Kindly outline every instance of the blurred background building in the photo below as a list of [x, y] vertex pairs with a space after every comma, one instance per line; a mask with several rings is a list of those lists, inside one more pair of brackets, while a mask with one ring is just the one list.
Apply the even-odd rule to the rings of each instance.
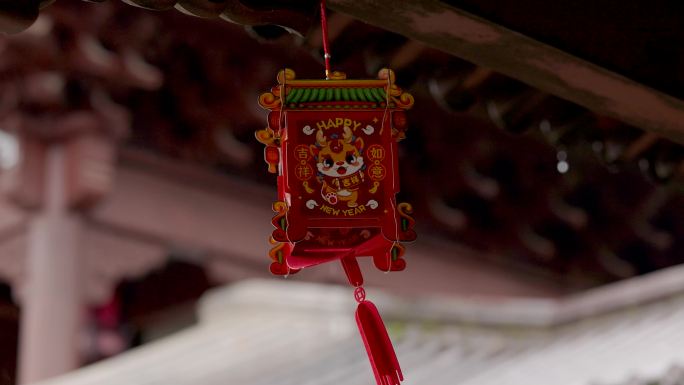
[[[292, 67], [300, 78], [322, 78], [321, 38], [316, 1], [139, 0], [102, 2], [0, 1], [0, 61], [0, 384], [32, 383], [86, 367], [45, 384], [362, 384], [373, 380], [352, 321], [352, 298], [340, 266], [322, 266], [281, 281], [268, 277], [268, 239], [276, 179], [267, 173], [254, 132], [264, 127], [266, 114], [256, 104], [257, 95], [273, 86], [278, 70]], [[372, 77], [384, 66], [395, 70], [400, 85], [416, 97], [407, 140], [401, 143], [402, 200], [414, 203], [420, 239], [408, 247], [406, 272], [388, 274], [369, 271], [367, 280], [388, 321], [409, 384], [450, 383], [485, 384], [550, 383], [563, 384], [682, 383], [684, 272], [679, 265], [684, 259], [684, 30], [680, 29], [679, 5], [613, 1], [555, 4], [534, 0], [505, 4], [482, 0], [385, 2], [330, 0], [329, 28], [334, 67], [354, 78]]]

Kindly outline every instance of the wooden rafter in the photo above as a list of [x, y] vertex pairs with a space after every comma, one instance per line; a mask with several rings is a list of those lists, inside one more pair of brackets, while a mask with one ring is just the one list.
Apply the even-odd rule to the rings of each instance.
[[596, 112], [617, 118], [627, 123], [684, 143], [684, 101], [668, 95], [548, 45], [437, 0], [402, 1], [376, 0], [331, 0], [328, 5], [335, 10], [379, 27], [398, 33], [425, 44], [510, 76], [545, 91], [583, 106]]

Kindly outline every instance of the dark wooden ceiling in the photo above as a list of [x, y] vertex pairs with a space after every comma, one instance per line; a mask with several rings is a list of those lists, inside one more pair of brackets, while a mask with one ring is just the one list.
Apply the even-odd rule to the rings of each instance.
[[538, 0], [504, 1], [460, 0], [446, 0], [444, 2], [583, 59], [643, 84], [679, 98], [684, 98], [684, 30], [682, 23], [684, 12], [684, 3], [675, 1], [659, 0], [652, 1], [640, 0], [621, 1], [617, 0], [605, 0], [601, 1], [581, 0], [558, 2]]

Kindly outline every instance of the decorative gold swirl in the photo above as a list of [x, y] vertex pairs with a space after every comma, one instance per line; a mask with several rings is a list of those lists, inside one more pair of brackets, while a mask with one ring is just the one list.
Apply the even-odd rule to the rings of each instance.
[[394, 98], [401, 95], [403, 91], [397, 85], [393, 84], [391, 84], [389, 89], [389, 93], [390, 97]]
[[397, 107], [404, 109], [410, 109], [414, 104], [414, 97], [410, 94], [406, 92], [401, 92], [401, 93], [398, 98], [394, 97], [390, 98], [396, 103]]
[[[276, 231], [278, 230], [287, 231], [287, 223], [286, 214], [288, 210], [287, 204], [282, 201], [277, 201], [273, 203], [273, 211], [277, 213], [272, 219], [272, 224], [276, 227]], [[279, 241], [283, 241], [276, 235], [280, 235], [275, 233], [274, 238]]]
[[285, 244], [280, 242], [276, 242], [272, 244], [276, 245], [269, 250], [269, 256], [274, 262], [283, 263], [283, 254], [282, 250], [285, 246]]
[[402, 202], [398, 204], [397, 208], [399, 212], [402, 216], [408, 216], [413, 213], [413, 209], [411, 204], [406, 202]]
[[277, 201], [273, 203], [273, 209], [277, 214], [273, 217], [271, 221], [275, 229], [272, 233], [273, 239], [279, 242], [283, 242], [287, 241], [287, 233], [286, 233], [288, 226], [286, 214], [288, 210], [288, 207], [286, 203], [282, 201]]
[[415, 240], [416, 236], [417, 236], [414, 230], [415, 223], [415, 219], [410, 215], [414, 212], [411, 204], [405, 202], [397, 204], [397, 211], [399, 215], [400, 219], [400, 229], [401, 231], [399, 235], [400, 240], [405, 241], [410, 241]]
[[270, 146], [277, 145], [276, 143], [276, 139], [273, 130], [267, 127], [267, 128], [260, 130], [256, 131], [255, 134], [256, 139], [261, 143], [265, 145]]
[[277, 80], [279, 84], [287, 84], [288, 81], [292, 81], [296, 78], [296, 74], [295, 73], [292, 69], [286, 68], [280, 71], [279, 71], [277, 76]]
[[288, 209], [288, 208], [287, 204], [283, 201], [275, 201], [272, 206], [273, 207], [273, 211], [278, 213], [282, 213], [284, 214]]
[[281, 104], [281, 100], [278, 96], [271, 92], [267, 92], [262, 94], [261, 94], [258, 100], [259, 103], [263, 108], [272, 110], [279, 109]]
[[384, 87], [386, 92], [389, 94], [391, 101], [393, 101], [398, 108], [407, 109], [411, 108], [414, 104], [414, 100], [413, 96], [403, 90], [395, 84], [396, 77], [394, 71], [388, 68], [384, 68], [379, 71], [378, 76], [379, 79], [388, 80], [388, 84]]
[[411, 215], [412, 213], [413, 215], [413, 209], [411, 204], [406, 202], [402, 202], [397, 205], [397, 210], [400, 216], [403, 218], [410, 219], [408, 220], [414, 221], [414, 220]]
[[373, 186], [369, 189], [369, 193], [374, 194], [378, 191], [377, 190], [380, 185], [381, 184], [377, 181], [376, 180], [373, 184]]
[[378, 79], [386, 80], [390, 79], [389, 80], [390, 85], [395, 83], [395, 79], [396, 77], [394, 71], [388, 68], [382, 68], [378, 73]]

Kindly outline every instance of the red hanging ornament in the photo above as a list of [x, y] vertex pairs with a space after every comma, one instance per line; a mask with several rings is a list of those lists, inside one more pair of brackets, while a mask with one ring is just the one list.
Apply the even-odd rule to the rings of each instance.
[[411, 206], [407, 203], [396, 204], [395, 196], [399, 190], [397, 142], [405, 137], [406, 123], [405, 111], [413, 105], [413, 97], [395, 85], [394, 73], [388, 69], [381, 70], [377, 80], [347, 80], [344, 74], [337, 72], [328, 75], [328, 80], [296, 80], [293, 70], [285, 69], [278, 74], [278, 84], [258, 99], [261, 106], [269, 110], [268, 127], [256, 133], [257, 139], [265, 145], [265, 158], [269, 171], [278, 174], [278, 200], [272, 206], [276, 214], [272, 221], [275, 228], [271, 237], [271, 273], [279, 275], [293, 274], [304, 268], [336, 260], [340, 260], [351, 286], [356, 287], [355, 296], [359, 303], [356, 318], [378, 385], [397, 385], [403, 378], [395, 353], [382, 321], [375, 306], [365, 299], [362, 274], [356, 258], [370, 256], [377, 268], [383, 271], [402, 271], [405, 267], [403, 242], [416, 239]]
[[396, 204], [395, 196], [399, 192], [397, 142], [405, 138], [406, 122], [405, 111], [413, 106], [414, 98], [394, 84], [394, 73], [388, 69], [380, 70], [378, 80], [347, 80], [342, 72], [331, 73], [325, 3], [320, 3], [326, 80], [296, 80], [293, 70], [285, 69], [278, 74], [278, 85], [258, 99], [261, 106], [269, 110], [268, 127], [256, 133], [257, 139], [265, 145], [265, 158], [270, 173], [278, 173], [278, 200], [272, 205], [276, 215], [272, 221], [275, 228], [270, 239], [274, 246], [269, 253], [273, 261], [270, 267], [272, 274], [285, 275], [295, 273], [304, 268], [340, 259], [350, 284], [356, 288], [354, 294], [358, 304], [356, 320], [378, 385], [398, 385], [403, 377], [397, 358], [383, 322], [374, 304], [366, 300], [362, 275], [356, 257], [371, 256], [377, 269], [385, 271], [402, 271], [405, 267], [403, 242], [416, 239], [411, 206], [407, 203]]

